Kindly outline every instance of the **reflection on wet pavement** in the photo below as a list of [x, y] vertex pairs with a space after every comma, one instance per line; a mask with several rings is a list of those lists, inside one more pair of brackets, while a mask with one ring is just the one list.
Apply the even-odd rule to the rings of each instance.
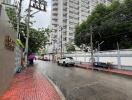
[[49, 62], [37, 61], [38, 65], [38, 67], [37, 68], [41, 70], [41, 72], [47, 75], [61, 90], [65, 96], [67, 100], [132, 100], [132, 79], [129, 79], [114, 75], [110, 74], [103, 73], [95, 71], [88, 70], [76, 68], [74, 67], [66, 67], [58, 66], [58, 65], [51, 62]]

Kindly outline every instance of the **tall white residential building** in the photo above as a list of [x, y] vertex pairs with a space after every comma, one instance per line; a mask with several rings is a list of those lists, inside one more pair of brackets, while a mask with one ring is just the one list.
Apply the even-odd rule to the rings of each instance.
[[98, 4], [103, 4], [107, 5], [111, 4], [112, 0], [89, 0], [90, 2], [90, 14], [97, 5]]
[[77, 25], [86, 20], [87, 16], [89, 16], [97, 4], [102, 3], [106, 4], [106, 5], [110, 3], [112, 1], [110, 0], [52, 0], [51, 21], [51, 27], [53, 31], [51, 35], [51, 41], [54, 46], [52, 47], [58, 51], [60, 51], [61, 43], [61, 35], [62, 33], [62, 37], [63, 51], [65, 51], [65, 46], [70, 43], [74, 43], [74, 34], [76, 25]]

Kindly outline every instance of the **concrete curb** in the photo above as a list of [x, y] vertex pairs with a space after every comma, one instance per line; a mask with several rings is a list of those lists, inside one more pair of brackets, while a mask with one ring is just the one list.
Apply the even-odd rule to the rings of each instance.
[[[125, 74], [121, 73], [112, 72], [101, 70], [97, 69], [93, 69], [93, 70], [97, 71], [97, 70], [104, 73], [110, 73], [121, 76], [127, 78], [132, 78], [132, 75]], [[92, 70], [92, 69], [93, 68], [88, 68], [76, 65], [75, 67], [83, 69], [87, 69]]]
[[61, 100], [66, 100], [66, 98], [65, 97], [61, 91], [54, 83], [46, 74], [42, 73], [46, 78], [52, 85], [55, 89], [59, 96], [60, 96]]

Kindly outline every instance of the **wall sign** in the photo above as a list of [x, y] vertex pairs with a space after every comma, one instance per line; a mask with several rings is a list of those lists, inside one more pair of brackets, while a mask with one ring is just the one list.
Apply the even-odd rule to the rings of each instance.
[[5, 36], [5, 48], [11, 51], [14, 51], [15, 46], [15, 42], [12, 40], [10, 36]]

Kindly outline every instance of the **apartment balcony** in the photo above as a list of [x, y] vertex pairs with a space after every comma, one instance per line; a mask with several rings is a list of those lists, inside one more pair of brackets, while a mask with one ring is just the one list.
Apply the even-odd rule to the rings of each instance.
[[77, 22], [70, 20], [69, 21], [70, 24], [78, 25], [79, 23], [79, 21], [75, 21]]
[[58, 14], [58, 11], [56, 10], [52, 10], [52, 14]]
[[76, 0], [72, 1], [74, 0], [69, 0], [70, 4], [74, 4], [79, 5], [79, 1]]
[[52, 19], [52, 24], [57, 24], [58, 26], [58, 22], [53, 20]]
[[79, 10], [71, 9], [69, 9], [69, 13], [71, 13], [79, 15]]
[[58, 19], [58, 15], [56, 15], [52, 14], [52, 18], [54, 19]]
[[58, 11], [58, 7], [54, 7], [53, 6], [52, 11]]
[[79, 5], [77, 4], [69, 3], [69, 7], [77, 7], [78, 9]]
[[53, 0], [52, 5], [53, 6], [59, 5], [58, 4], [58, 0]]
[[71, 6], [70, 4], [69, 9], [79, 10], [79, 6]]
[[52, 6], [52, 9], [58, 9], [58, 5], [56, 6]]
[[72, 26], [70, 23], [69, 27], [72, 27], [70, 28], [75, 29], [75, 25], [72, 24]]
[[70, 13], [69, 19], [78, 20], [79, 19], [79, 15], [71, 14]]
[[74, 35], [74, 33], [68, 33], [70, 34], [68, 35], [73, 37]]

